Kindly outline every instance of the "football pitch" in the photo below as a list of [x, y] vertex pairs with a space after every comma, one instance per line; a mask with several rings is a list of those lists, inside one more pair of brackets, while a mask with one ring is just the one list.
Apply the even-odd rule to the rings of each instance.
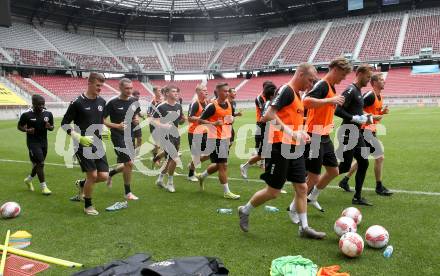
[[[381, 250], [370, 249], [366, 244], [363, 254], [359, 258], [351, 259], [344, 257], [338, 248], [338, 239], [333, 230], [333, 225], [343, 209], [350, 206], [352, 195], [336, 188], [339, 177], [320, 195], [319, 202], [326, 210], [324, 214], [310, 207], [308, 213], [310, 225], [316, 229], [327, 232], [327, 239], [320, 240], [299, 239], [297, 226], [291, 223], [285, 210], [293, 198], [291, 185], [284, 185], [288, 193], [267, 204], [280, 208], [280, 212], [268, 213], [262, 208], [255, 209], [250, 216], [250, 232], [242, 233], [238, 225], [237, 207], [246, 203], [253, 194], [265, 184], [258, 180], [262, 170], [257, 167], [249, 168], [249, 182], [240, 179], [239, 164], [246, 162], [237, 158], [232, 147], [229, 169], [231, 191], [241, 195], [241, 199], [236, 201], [222, 199], [223, 191], [215, 175], [206, 181], [204, 192], [200, 192], [198, 184], [187, 181], [185, 176], [175, 176], [176, 193], [172, 194], [158, 189], [154, 183], [156, 178], [136, 172], [133, 177], [132, 190], [141, 200], [129, 203], [129, 208], [116, 212], [105, 212], [105, 207], [123, 199], [122, 175], [115, 175], [111, 190], [102, 182], [95, 189], [93, 201], [100, 215], [96, 217], [85, 216], [82, 211], [83, 203], [70, 202], [68, 198], [76, 193], [74, 181], [84, 176], [78, 167], [66, 168], [62, 157], [56, 154], [53, 146], [60, 119], [54, 132], [49, 134], [49, 150], [45, 168], [47, 184], [54, 194], [47, 197], [39, 192], [38, 180], [34, 179], [35, 192], [29, 192], [23, 182], [31, 168], [25, 143], [25, 134], [16, 130], [16, 121], [0, 121], [0, 202], [17, 201], [23, 210], [18, 218], [0, 221], [0, 239], [2, 244], [7, 229], [28, 231], [33, 235], [32, 244], [27, 250], [84, 264], [89, 267], [103, 264], [116, 259], [123, 259], [136, 253], [150, 252], [155, 260], [164, 260], [168, 258], [199, 255], [220, 257], [230, 271], [230, 275], [269, 275], [271, 261], [276, 258], [289, 255], [300, 255], [310, 259], [319, 266], [338, 264], [351, 275], [439, 275], [440, 225], [438, 216], [440, 208], [440, 148], [438, 144], [440, 133], [440, 108], [395, 108], [383, 121], [387, 133], [381, 139], [385, 147], [385, 157], [383, 183], [386, 187], [396, 191], [392, 197], [379, 197], [374, 191], [375, 184], [372, 160], [365, 181], [363, 196], [373, 203], [373, 207], [359, 207], [364, 217], [357, 231], [363, 238], [367, 228], [375, 223], [383, 226], [390, 232], [390, 244], [394, 246], [394, 253], [390, 259], [383, 258]], [[186, 133], [182, 136], [183, 168], [176, 171], [186, 176], [189, 157]], [[249, 109], [235, 124], [236, 130], [242, 124], [253, 124], [255, 120], [254, 110]], [[43, 275], [68, 275], [76, 271], [52, 265]], [[114, 165], [116, 158], [110, 143], [107, 147], [109, 164]], [[215, 213], [217, 208], [233, 208], [233, 215]], [[254, 146], [253, 137], [249, 134], [246, 141], [249, 148]], [[143, 128], [144, 140], [148, 137], [147, 128]], [[349, 183], [354, 186], [354, 178]]]

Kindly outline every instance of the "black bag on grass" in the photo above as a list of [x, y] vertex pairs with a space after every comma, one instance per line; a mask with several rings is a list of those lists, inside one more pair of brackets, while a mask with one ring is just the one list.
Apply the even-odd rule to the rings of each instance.
[[214, 257], [187, 257], [157, 262], [152, 261], [150, 254], [136, 254], [124, 260], [116, 260], [101, 266], [74, 273], [73, 276], [126, 276], [130, 275], [141, 276], [227, 276], [229, 272], [222, 262], [222, 261]]
[[162, 261], [147, 265], [147, 267], [142, 270], [142, 275], [147, 276], [224, 276], [228, 275], [229, 272], [220, 259], [213, 257], [203, 257], [187, 257]]
[[155, 262], [151, 260], [151, 254], [141, 254], [143, 253], [131, 256], [124, 260], [116, 260], [101, 266], [96, 267], [78, 272], [71, 276], [112, 276], [121, 275], [125, 276], [132, 275], [142, 275], [141, 273], [142, 269], [148, 264]]

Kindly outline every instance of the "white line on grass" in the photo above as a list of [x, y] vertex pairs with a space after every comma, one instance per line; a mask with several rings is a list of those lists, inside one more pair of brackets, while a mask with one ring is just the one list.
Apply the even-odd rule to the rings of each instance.
[[[418, 191], [404, 190], [396, 189], [392, 189], [393, 193], [398, 193], [416, 195], [417, 195], [440, 196], [440, 192], [432, 192]], [[238, 178], [228, 177], [228, 180], [241, 181], [246, 182], [250, 182], [263, 183], [265, 182], [259, 179], [251, 179], [245, 180], [241, 178]], [[4, 159], [0, 159], [0, 162], [19, 163], [31, 164], [30, 163], [30, 161], [18, 160]], [[65, 164], [57, 163], [49, 163], [45, 162], [45, 165], [57, 166], [61, 167], [65, 167]], [[329, 184], [328, 188], [335, 189], [340, 189], [338, 186], [330, 185]], [[175, 173], [176, 176], [186, 177], [186, 174], [183, 174]], [[375, 190], [371, 188], [363, 188], [363, 190], [371, 191]], [[218, 178], [214, 176], [210, 176], [208, 178], [212, 179], [216, 179]], [[142, 171], [136, 170], [134, 170], [135, 172], [142, 173]], [[78, 165], [74, 165], [75, 167], [79, 167]]]

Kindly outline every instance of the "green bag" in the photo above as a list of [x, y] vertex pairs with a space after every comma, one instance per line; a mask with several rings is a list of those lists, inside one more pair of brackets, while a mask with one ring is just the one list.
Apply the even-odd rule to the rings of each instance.
[[308, 259], [304, 258], [300, 255], [296, 256], [286, 256], [275, 259], [272, 261], [270, 275], [273, 276], [316, 276], [318, 270], [318, 266]]

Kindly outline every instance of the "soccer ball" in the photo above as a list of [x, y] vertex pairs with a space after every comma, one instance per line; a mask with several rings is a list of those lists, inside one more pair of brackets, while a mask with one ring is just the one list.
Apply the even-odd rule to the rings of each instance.
[[14, 218], [18, 216], [20, 214], [21, 210], [20, 206], [18, 203], [14, 202], [7, 202], [1, 206], [0, 209], [1, 216], [4, 218]]
[[357, 229], [357, 225], [353, 219], [349, 217], [339, 217], [341, 218], [337, 219], [334, 225], [334, 230], [336, 234], [340, 237], [343, 235], [348, 232], [352, 232], [356, 233]]
[[379, 225], [373, 225], [367, 229], [365, 236], [365, 239], [368, 245], [374, 248], [381, 248], [385, 247], [388, 243], [389, 239], [389, 234], [387, 230], [383, 227]]
[[344, 209], [341, 215], [342, 216], [344, 216], [352, 218], [356, 223], [358, 225], [361, 223], [362, 219], [362, 215], [360, 211], [357, 208], [353, 207], [349, 207], [345, 209]]
[[342, 253], [347, 256], [352, 258], [360, 256], [362, 254], [364, 246], [364, 242], [362, 238], [359, 234], [351, 232], [347, 232], [340, 238], [339, 243], [339, 247]]

